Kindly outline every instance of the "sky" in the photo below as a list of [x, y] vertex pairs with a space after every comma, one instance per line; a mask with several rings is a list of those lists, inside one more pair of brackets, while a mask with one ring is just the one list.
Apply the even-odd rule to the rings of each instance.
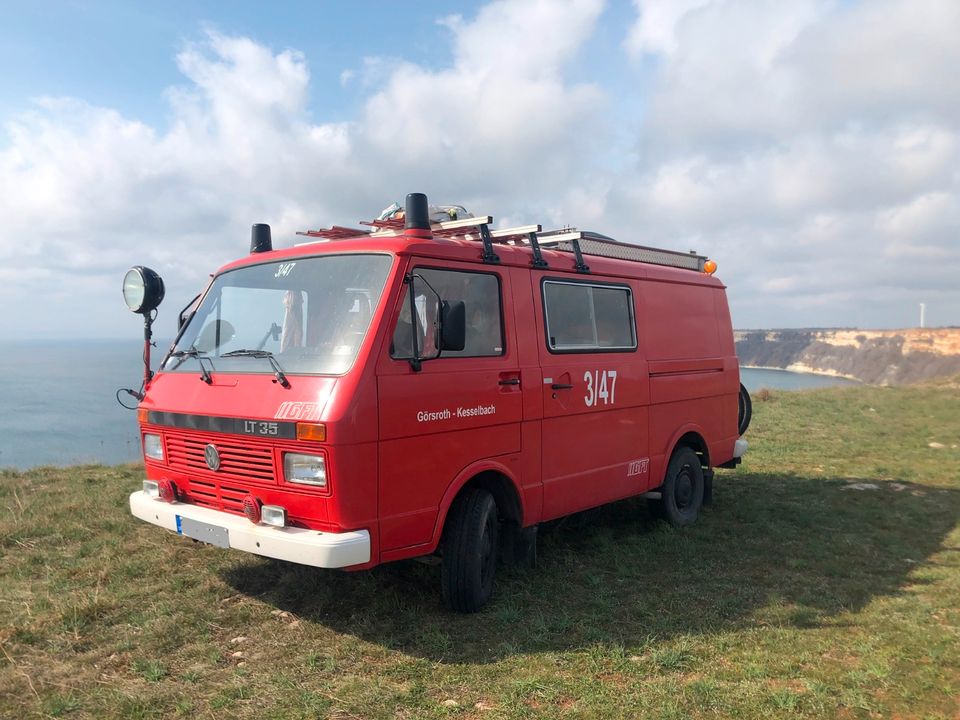
[[494, 217], [497, 226], [537, 223], [594, 230], [624, 241], [703, 253], [717, 261], [736, 327], [916, 327], [922, 301], [928, 326], [960, 324], [960, 3], [953, 0], [820, 1], [816, 0], [495, 0], [491, 2], [124, 3], [87, 1], [6, 1], [0, 31], [0, 312], [0, 339], [138, 338], [141, 323], [121, 302], [121, 278], [131, 264], [149, 265], [165, 278], [168, 293], [154, 332], [172, 336], [178, 312], [219, 266], [247, 253], [251, 223], [271, 223], [275, 247], [293, 244], [296, 231], [368, 219], [412, 191]]

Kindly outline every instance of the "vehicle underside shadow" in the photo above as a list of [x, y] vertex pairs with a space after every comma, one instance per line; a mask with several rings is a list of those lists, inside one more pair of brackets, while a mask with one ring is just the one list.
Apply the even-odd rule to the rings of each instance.
[[439, 598], [439, 567], [408, 561], [357, 573], [318, 570], [256, 559], [239, 561], [224, 573], [224, 579], [237, 590], [308, 620], [411, 655], [441, 662], [489, 662], [517, 653], [572, 649], [600, 644], [632, 646], [678, 634], [713, 633], [758, 625], [757, 614], [792, 627], [815, 627], [841, 613], [859, 610], [876, 597], [898, 593], [912, 571], [937, 551], [960, 517], [960, 491], [900, 482], [737, 473], [718, 474], [714, 502], [695, 526], [677, 531], [650, 517], [642, 500], [630, 500], [571, 517], [541, 529], [538, 568], [527, 572], [500, 567], [492, 601], [480, 614], [460, 615], [444, 610]]

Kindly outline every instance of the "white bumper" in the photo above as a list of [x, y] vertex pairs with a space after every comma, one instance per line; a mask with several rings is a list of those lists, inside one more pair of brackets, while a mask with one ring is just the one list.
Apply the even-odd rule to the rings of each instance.
[[368, 531], [362, 530], [343, 533], [328, 533], [301, 528], [279, 528], [263, 525], [254, 525], [244, 516], [238, 516], [190, 504], [165, 502], [138, 491], [130, 494], [130, 510], [135, 517], [179, 534], [183, 518], [226, 529], [229, 547], [255, 554], [311, 566], [327, 568], [341, 568], [365, 563], [370, 560], [370, 537]]
[[733, 456], [736, 458], [741, 458], [747, 451], [749, 446], [747, 441], [742, 439], [736, 439], [734, 447]]

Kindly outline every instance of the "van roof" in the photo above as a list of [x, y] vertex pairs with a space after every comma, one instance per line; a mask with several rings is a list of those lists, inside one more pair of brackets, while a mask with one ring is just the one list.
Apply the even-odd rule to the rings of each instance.
[[[247, 265], [317, 255], [379, 252], [395, 255], [415, 255], [463, 262], [537, 268], [548, 271], [572, 273], [585, 277], [593, 275], [640, 278], [723, 287], [720, 281], [702, 270], [706, 258], [693, 252], [686, 253], [619, 242], [601, 234], [570, 229], [543, 232], [539, 225], [489, 231], [490, 216], [444, 223], [433, 223], [431, 238], [415, 237], [403, 234], [402, 223], [395, 221], [374, 221], [372, 231], [336, 226], [329, 229], [297, 233], [312, 239], [290, 247], [246, 256], [221, 267], [220, 272]], [[489, 251], [497, 258], [491, 262], [484, 259]]]

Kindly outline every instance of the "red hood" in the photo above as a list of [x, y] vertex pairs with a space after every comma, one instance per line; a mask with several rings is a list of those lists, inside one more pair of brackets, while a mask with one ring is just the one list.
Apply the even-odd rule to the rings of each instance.
[[209, 385], [201, 380], [199, 372], [159, 373], [153, 380], [140, 407], [156, 411], [242, 418], [296, 420], [308, 422], [323, 422], [329, 420], [330, 400], [337, 386], [338, 377], [289, 375], [290, 388], [284, 388], [269, 374], [230, 374], [219, 372], [213, 373], [213, 382]]

